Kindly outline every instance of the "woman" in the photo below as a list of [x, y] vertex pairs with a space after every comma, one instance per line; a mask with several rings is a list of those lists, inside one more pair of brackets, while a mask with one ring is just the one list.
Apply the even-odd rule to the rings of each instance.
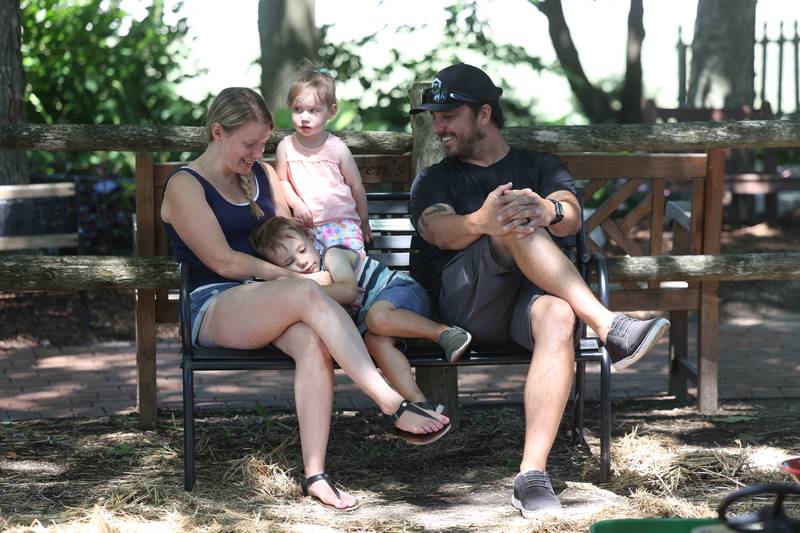
[[289, 214], [275, 170], [260, 161], [267, 141], [274, 128], [274, 118], [259, 94], [248, 88], [229, 88], [222, 91], [211, 104], [205, 121], [209, 144], [203, 154], [169, 178], [161, 208], [161, 218], [172, 241], [176, 259], [190, 262], [192, 299], [192, 338], [196, 345], [251, 349], [273, 344], [293, 358], [296, 364], [294, 388], [304, 467], [303, 492], [336, 509], [353, 510], [359, 503], [353, 496], [337, 489], [323, 472], [333, 400], [333, 360], [394, 422], [393, 432], [415, 445], [433, 442], [450, 429], [448, 418], [407, 402], [386, 383], [373, 364], [354, 323], [342, 307], [326, 295], [319, 285], [332, 283], [328, 273], [303, 274], [290, 271], [257, 258], [248, 240], [250, 230], [261, 218]]

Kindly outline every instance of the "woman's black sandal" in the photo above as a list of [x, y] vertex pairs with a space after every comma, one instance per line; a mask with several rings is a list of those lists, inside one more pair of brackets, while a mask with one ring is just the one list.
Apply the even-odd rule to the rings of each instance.
[[437, 420], [421, 407], [414, 403], [404, 400], [394, 414], [390, 416], [391, 420], [385, 431], [388, 435], [402, 439], [408, 443], [414, 445], [426, 445], [437, 441], [449, 431], [451, 427], [449, 423], [436, 432], [419, 434], [412, 433], [395, 427], [394, 424], [406, 410], [410, 411], [418, 415]]
[[436, 403], [426, 399], [420, 402], [416, 402], [416, 405], [426, 410], [434, 412], [438, 414], [444, 414], [445, 410], [446, 410], [445, 405]]
[[356, 498], [356, 503], [350, 507], [340, 508], [324, 502], [319, 497], [308, 494], [308, 487], [318, 481], [324, 480], [335, 494], [337, 498], [342, 499], [339, 492], [330, 478], [325, 472], [319, 474], [313, 475], [306, 478], [304, 477], [300, 480], [302, 492], [304, 497], [310, 496], [318, 501], [318, 503], [328, 508], [338, 511], [352, 511], [356, 509], [360, 506], [360, 502]]

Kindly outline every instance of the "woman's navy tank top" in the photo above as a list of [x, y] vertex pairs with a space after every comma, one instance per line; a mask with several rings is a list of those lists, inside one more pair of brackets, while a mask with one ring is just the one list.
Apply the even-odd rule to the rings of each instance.
[[[204, 188], [206, 200], [214, 213], [231, 248], [237, 251], [251, 255], [256, 255], [249, 241], [249, 232], [259, 222], [251, 212], [249, 204], [235, 204], [228, 201], [217, 191], [215, 187], [197, 172], [185, 165], [174, 172], [184, 171], [194, 176]], [[207, 284], [234, 281], [221, 276], [204, 265], [180, 237], [171, 224], [164, 223], [165, 229], [170, 238], [175, 259], [180, 262], [188, 262], [190, 269], [190, 291]], [[262, 209], [266, 218], [272, 218], [275, 214], [271, 191], [265, 170], [257, 163], [252, 167], [256, 180], [256, 202]]]

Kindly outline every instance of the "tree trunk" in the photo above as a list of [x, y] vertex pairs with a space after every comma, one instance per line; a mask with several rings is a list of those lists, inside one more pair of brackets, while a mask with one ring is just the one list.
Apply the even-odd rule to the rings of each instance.
[[261, 82], [262, 95], [274, 111], [285, 105], [283, 101], [288, 82], [300, 62], [305, 59], [316, 60], [319, 55], [319, 34], [315, 22], [315, 0], [259, 0], [258, 13], [258, 23], [261, 47], [261, 56], [260, 61], [262, 69]]
[[594, 124], [616, 122], [632, 123], [641, 122], [642, 81], [641, 48], [644, 36], [642, 0], [631, 0], [628, 22], [628, 37], [626, 53], [626, 70], [624, 82], [620, 97], [622, 107], [618, 112], [613, 109], [611, 95], [594, 86], [586, 76], [564, 15], [561, 0], [530, 0], [548, 19], [550, 37], [558, 59], [573, 92], [587, 118]]
[[572, 90], [579, 102], [583, 111], [592, 123], [614, 122], [614, 113], [608, 95], [601, 90], [593, 86], [586, 76], [584, 71], [563, 12], [561, 0], [544, 0], [533, 4], [547, 17], [549, 24], [549, 32], [554, 49]]
[[[20, 12], [19, 2], [9, 1], [1, 1], [0, 6], [0, 124], [22, 122], [24, 117], [24, 80], [21, 51]], [[18, 151], [0, 151], [0, 184], [23, 184], [28, 182], [27, 166], [24, 152]]]
[[620, 99], [622, 104], [619, 115], [621, 123], [638, 123], [642, 121], [642, 76], [641, 51], [645, 33], [643, 23], [643, 0], [631, 0], [628, 21], [628, 33], [626, 55], [626, 69], [624, 83]]
[[699, 0], [697, 8], [688, 93], [688, 102], [691, 107], [706, 108], [738, 107], [754, 104], [754, 66], [755, 14], [756, 0]]

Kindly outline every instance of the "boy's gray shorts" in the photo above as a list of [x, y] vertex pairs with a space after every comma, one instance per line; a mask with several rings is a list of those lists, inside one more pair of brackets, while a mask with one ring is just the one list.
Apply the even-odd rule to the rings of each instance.
[[444, 323], [457, 325], [466, 329], [480, 342], [497, 343], [511, 340], [529, 349], [533, 350], [533, 339], [530, 321], [530, 312], [533, 302], [545, 292], [529, 282], [516, 266], [509, 268], [497, 264], [492, 255], [489, 236], [483, 236], [455, 256], [445, 267], [442, 273], [438, 304], [440, 318]]

